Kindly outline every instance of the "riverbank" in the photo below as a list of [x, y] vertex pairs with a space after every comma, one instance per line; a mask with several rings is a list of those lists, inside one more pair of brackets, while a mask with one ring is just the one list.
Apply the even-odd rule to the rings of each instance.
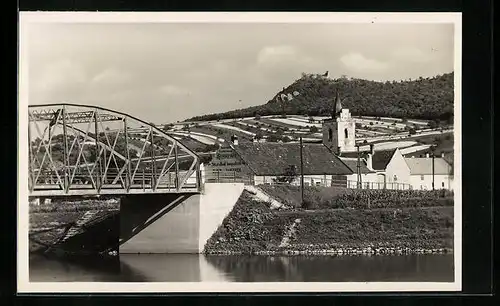
[[[433, 193], [408, 192], [394, 193], [372, 192], [340, 193], [327, 201], [312, 203], [315, 208], [306, 210], [298, 208], [283, 210], [272, 210], [267, 203], [254, 200], [249, 192], [244, 191], [234, 208], [207, 243], [203, 252], [208, 254], [301, 255], [345, 255], [416, 254], [449, 253], [453, 251], [453, 201], [448, 197]], [[286, 204], [296, 207], [291, 199]], [[267, 193], [272, 194], [268, 188]]]
[[81, 200], [77, 202], [73, 201], [62, 201], [39, 205], [30, 203], [29, 224], [29, 253], [53, 253], [66, 255], [70, 254], [81, 255], [92, 255], [96, 254], [101, 250], [106, 250], [108, 245], [115, 245], [118, 238], [116, 236], [119, 217], [119, 202], [114, 199], [109, 200]]

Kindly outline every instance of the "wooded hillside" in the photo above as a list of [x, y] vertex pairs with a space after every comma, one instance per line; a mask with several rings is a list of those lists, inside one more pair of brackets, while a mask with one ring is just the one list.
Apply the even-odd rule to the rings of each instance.
[[422, 78], [411, 80], [379, 82], [360, 79], [350, 79], [346, 78], [332, 79], [319, 75], [303, 74], [301, 78], [280, 91], [265, 104], [218, 114], [212, 114], [194, 117], [187, 120], [194, 121], [224, 119], [262, 115], [298, 114], [303, 115], [328, 115], [331, 111], [336, 91], [339, 90], [340, 96], [344, 99], [343, 108], [349, 108], [353, 115], [370, 116], [384, 116], [404, 118], [427, 119], [439, 119], [452, 122], [454, 95], [454, 72], [430, 78]]

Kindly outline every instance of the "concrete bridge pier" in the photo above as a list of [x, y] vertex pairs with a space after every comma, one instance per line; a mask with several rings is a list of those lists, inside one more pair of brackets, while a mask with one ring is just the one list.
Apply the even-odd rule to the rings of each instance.
[[206, 183], [202, 193], [198, 194], [194, 193], [164, 194], [130, 195], [123, 197], [120, 206], [120, 243], [119, 252], [123, 254], [130, 253], [201, 253], [206, 243], [232, 209], [243, 191], [244, 185], [240, 183], [229, 184], [225, 183]]

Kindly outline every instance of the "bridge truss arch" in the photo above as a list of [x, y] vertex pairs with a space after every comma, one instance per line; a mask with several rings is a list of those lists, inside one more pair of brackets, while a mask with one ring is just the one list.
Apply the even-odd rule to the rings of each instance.
[[202, 187], [199, 157], [176, 138], [155, 126], [130, 115], [100, 107], [65, 103], [58, 104], [33, 105], [28, 107], [29, 175], [29, 196], [54, 196], [147, 193], [177, 193], [200, 192]]

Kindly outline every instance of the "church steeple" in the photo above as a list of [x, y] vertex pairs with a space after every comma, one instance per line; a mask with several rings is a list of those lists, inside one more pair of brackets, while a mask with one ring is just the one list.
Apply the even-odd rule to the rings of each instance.
[[337, 90], [334, 102], [334, 107], [332, 115], [332, 118], [336, 118], [340, 116], [340, 114], [342, 111], [341, 99], [340, 98], [339, 93]]
[[332, 102], [331, 119], [325, 119], [322, 126], [323, 134], [323, 144], [331, 149], [335, 154], [339, 154], [341, 152], [348, 152], [355, 151], [355, 123], [348, 109], [343, 109], [339, 91], [336, 91], [335, 98], [331, 100]]

